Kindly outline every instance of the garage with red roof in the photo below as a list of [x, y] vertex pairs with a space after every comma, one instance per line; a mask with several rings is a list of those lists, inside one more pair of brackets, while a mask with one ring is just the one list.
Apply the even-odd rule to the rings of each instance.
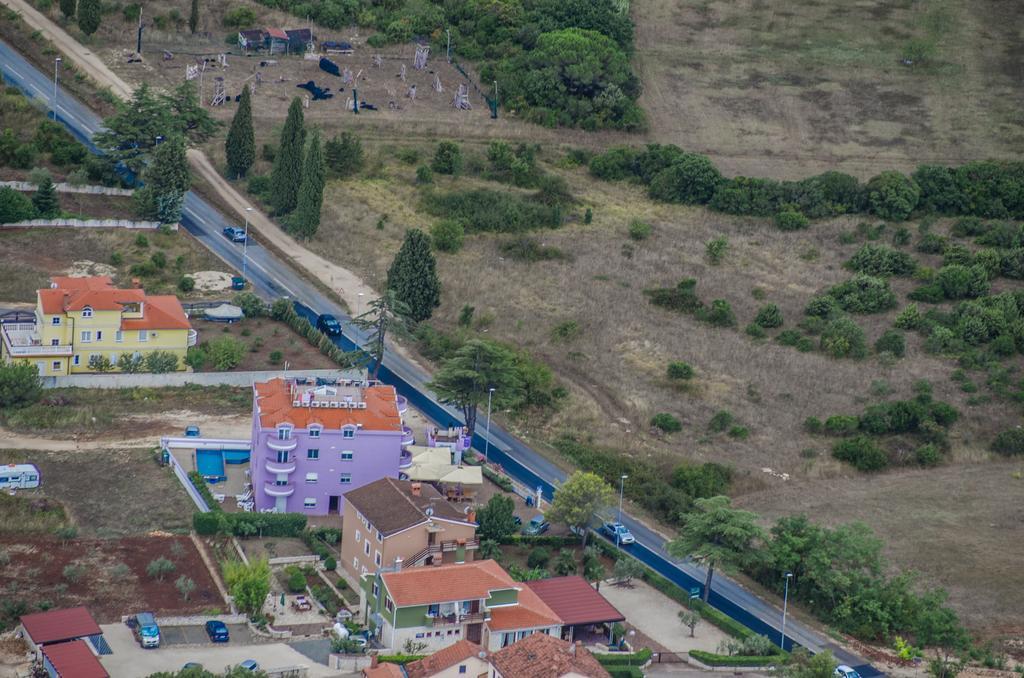
[[81, 639], [70, 642], [64, 642], [45, 646], [42, 650], [44, 666], [51, 675], [60, 678], [109, 678], [109, 674], [104, 668], [87, 643]]
[[525, 582], [523, 583], [544, 602], [559, 618], [563, 622], [562, 636], [565, 640], [588, 639], [598, 635], [610, 637], [612, 624], [626, 620], [624, 615], [620, 612], [584, 579], [579, 576], [566, 576]]

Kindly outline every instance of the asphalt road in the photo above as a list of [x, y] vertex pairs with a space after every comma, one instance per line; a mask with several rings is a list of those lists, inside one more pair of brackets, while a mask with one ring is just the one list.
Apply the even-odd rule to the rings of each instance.
[[[256, 243], [247, 247], [247, 277], [255, 292], [268, 299], [285, 296], [301, 302], [316, 313], [333, 313], [342, 323], [345, 334], [356, 343], [365, 342], [365, 334], [350, 323], [344, 311], [267, 250]], [[194, 192], [186, 195], [182, 225], [205, 246], [236, 270], [242, 270], [242, 246], [229, 241], [221, 234], [224, 227], [241, 224], [226, 218]], [[664, 573], [675, 568], [703, 583], [703, 570], [695, 565], [673, 559], [664, 550], [665, 538], [625, 513], [622, 520], [636, 537], [637, 543], [627, 549]], [[26, 94], [48, 106], [53, 92], [52, 79], [32, 66], [6, 44], [0, 40], [0, 66], [4, 79], [19, 87]], [[489, 442], [549, 485], [565, 479], [565, 473], [546, 458], [496, 425], [491, 425]], [[716, 574], [711, 591], [732, 605], [774, 629], [777, 638], [781, 624], [781, 609], [756, 596], [721, 574]], [[790, 619], [786, 625], [787, 638], [813, 651], [832, 650], [839, 661], [854, 667], [866, 678], [881, 674], [863, 658], [847, 652], [818, 632]], [[90, 138], [101, 126], [101, 120], [82, 104], [66, 94], [58, 94], [57, 118], [77, 137], [93, 149]], [[426, 385], [430, 376], [392, 351], [384, 358], [384, 366], [401, 378], [450, 415], [454, 422], [462, 419], [455, 409], [437, 404]]]

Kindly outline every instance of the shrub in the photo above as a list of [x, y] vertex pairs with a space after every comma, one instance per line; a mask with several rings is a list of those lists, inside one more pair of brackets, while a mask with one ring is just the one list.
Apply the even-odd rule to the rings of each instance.
[[188, 293], [194, 290], [195, 286], [195, 281], [193, 277], [184, 275], [179, 279], [177, 286], [180, 291], [184, 293]]
[[798, 211], [793, 209], [786, 209], [775, 213], [774, 222], [777, 228], [783, 231], [792, 231], [806, 229], [809, 225], [809, 220], [805, 215]]
[[885, 452], [879, 447], [868, 436], [858, 436], [837, 442], [833, 447], [832, 453], [835, 458], [849, 463], [860, 471], [869, 472], [884, 469], [888, 464], [888, 458]]
[[730, 437], [741, 440], [745, 440], [749, 435], [749, 431], [748, 427], [743, 426], [739, 425], [735, 425], [729, 428], [728, 434]]
[[863, 330], [854, 322], [850, 318], [841, 317], [829, 321], [822, 333], [820, 341], [820, 346], [823, 351], [835, 358], [841, 358], [846, 357], [858, 359], [867, 355], [866, 341]]
[[941, 450], [934, 444], [928, 443], [917, 448], [915, 452], [915, 459], [919, 465], [927, 467], [938, 465], [941, 461], [943, 456]]
[[730, 467], [712, 462], [707, 462], [699, 465], [683, 464], [676, 467], [672, 472], [671, 485], [685, 491], [691, 498], [704, 498], [726, 494], [732, 480], [733, 472]]
[[783, 323], [783, 317], [781, 312], [777, 305], [773, 304], [768, 304], [759, 309], [754, 321], [759, 326], [765, 328], [775, 328], [780, 327]]
[[884, 279], [862, 274], [858, 274], [849, 280], [833, 287], [829, 291], [829, 295], [835, 299], [839, 307], [853, 313], [875, 313], [894, 308], [897, 303], [896, 297], [889, 287], [888, 282]]
[[543, 244], [535, 238], [524, 236], [520, 236], [501, 244], [500, 252], [513, 260], [531, 263], [542, 261], [550, 261], [565, 260], [569, 258], [563, 251], [556, 247]]
[[634, 165], [641, 152], [637, 149], [629, 147], [612, 147], [602, 154], [595, 155], [590, 161], [588, 167], [590, 173], [596, 177], [608, 181], [622, 180], [634, 176]]
[[650, 423], [653, 427], [657, 428], [666, 433], [674, 433], [682, 430], [682, 424], [676, 417], [668, 413], [658, 413], [651, 418]]
[[637, 220], [633, 220], [629, 225], [628, 232], [630, 238], [635, 241], [642, 241], [647, 239], [652, 233], [652, 226], [648, 223]]
[[780, 332], [776, 337], [776, 341], [782, 345], [787, 346], [796, 346], [804, 338], [798, 330], [792, 329], [788, 329]]
[[430, 193], [424, 197], [424, 208], [428, 213], [438, 217], [460, 221], [467, 233], [486, 232], [517, 233], [540, 228], [556, 228], [562, 224], [562, 212], [558, 205], [550, 205], [515, 194], [484, 189], [443, 193]]
[[876, 276], [904, 276], [913, 274], [916, 265], [914, 259], [908, 254], [884, 246], [869, 243], [865, 245], [856, 252], [846, 264], [849, 268], [860, 273]]
[[1003, 456], [1017, 456], [1024, 455], [1024, 429], [1018, 428], [1003, 431], [998, 434], [993, 441], [990, 447], [991, 450]]
[[687, 653], [699, 662], [708, 666], [741, 667], [779, 666], [785, 663], [786, 655], [778, 654], [759, 656], [739, 655], [723, 655], [700, 650], [691, 650]]
[[707, 204], [722, 180], [720, 172], [705, 155], [684, 153], [674, 164], [660, 171], [651, 179], [648, 191], [651, 198], [666, 202], [690, 204]]
[[851, 434], [858, 430], [860, 423], [859, 418], [855, 416], [845, 415], [833, 415], [826, 420], [824, 425], [825, 431], [830, 434], [843, 436]]
[[943, 296], [948, 299], [974, 298], [986, 295], [990, 287], [987, 273], [983, 267], [978, 265], [966, 266], [954, 264], [942, 267], [937, 273], [935, 283], [942, 291]]
[[805, 315], [812, 317], [825, 318], [831, 317], [838, 309], [837, 301], [834, 297], [827, 295], [811, 298], [804, 310]]
[[440, 251], [451, 253], [457, 253], [461, 248], [464, 240], [465, 230], [462, 224], [454, 220], [446, 219], [435, 223], [430, 229], [431, 241], [435, 248]]
[[897, 315], [894, 324], [896, 328], [908, 330], [916, 330], [925, 326], [926, 322], [923, 315], [920, 312], [916, 304], [910, 304]]
[[729, 246], [728, 241], [725, 237], [718, 237], [706, 243], [705, 247], [708, 260], [713, 265], [719, 264], [724, 258]]
[[6, 187], [0, 188], [0, 224], [12, 223], [31, 219], [35, 217], [36, 211], [30, 199], [12, 188]]
[[669, 363], [666, 369], [666, 375], [669, 379], [676, 380], [690, 380], [694, 375], [694, 370], [688, 363], [680, 361], [674, 361]]
[[920, 187], [911, 179], [896, 171], [886, 171], [870, 179], [865, 188], [869, 210], [882, 218], [900, 221], [905, 220], [917, 206], [920, 196]]
[[916, 247], [917, 251], [928, 254], [941, 254], [948, 246], [948, 239], [937, 234], [931, 233], [924, 233], [917, 242]]
[[176, 569], [174, 563], [163, 557], [159, 557], [150, 561], [146, 568], [147, 575], [162, 582], [166, 575], [172, 572]]
[[[144, 359], [145, 370], [149, 372], [158, 373], [165, 373], [177, 370], [179, 363], [178, 357], [173, 352], [157, 350], [147, 354]], [[119, 357], [119, 366], [123, 371], [127, 371], [121, 366]], [[122, 358], [128, 354], [122, 354]]]
[[253, 176], [248, 179], [246, 186], [247, 191], [251, 194], [263, 198], [269, 196], [271, 188], [271, 180], [270, 176]]
[[546, 567], [551, 558], [550, 550], [542, 546], [538, 546], [530, 551], [527, 561], [527, 565], [529, 569], [542, 569]]
[[245, 318], [254, 318], [266, 315], [267, 311], [267, 306], [258, 296], [251, 292], [246, 291], [238, 293], [234, 297], [233, 304], [242, 309]]
[[885, 352], [889, 353], [897, 357], [903, 357], [905, 350], [905, 339], [902, 333], [894, 330], [886, 330], [876, 342], [874, 347], [876, 352], [880, 353]]
[[452, 141], [443, 141], [438, 144], [430, 169], [440, 174], [455, 175], [461, 172], [462, 166], [462, 157], [460, 145]]
[[755, 339], [764, 339], [767, 335], [764, 329], [754, 322], [747, 325], [745, 331], [747, 335]]
[[708, 428], [712, 431], [719, 432], [724, 431], [732, 425], [734, 418], [730, 412], [725, 410], [721, 410], [714, 415], [709, 422]]
[[703, 309], [702, 312], [698, 313], [698, 318], [716, 326], [725, 327], [732, 327], [736, 325], [736, 320], [730, 305], [727, 301], [719, 299], [715, 299], [707, 309]]
[[433, 183], [433, 172], [429, 166], [425, 165], [419, 165], [416, 170], [416, 181], [420, 184], [429, 184]]
[[691, 278], [687, 278], [680, 281], [675, 288], [658, 288], [644, 291], [652, 304], [674, 311], [688, 313], [695, 313], [703, 308], [703, 303], [695, 294], [696, 280]]
[[256, 20], [256, 16], [254, 10], [250, 7], [243, 5], [239, 5], [233, 7], [225, 12], [221, 23], [226, 27], [231, 28], [244, 28], [253, 24]]
[[307, 580], [301, 569], [294, 565], [286, 566], [284, 571], [286, 576], [286, 586], [291, 593], [301, 593], [305, 592], [307, 584]]

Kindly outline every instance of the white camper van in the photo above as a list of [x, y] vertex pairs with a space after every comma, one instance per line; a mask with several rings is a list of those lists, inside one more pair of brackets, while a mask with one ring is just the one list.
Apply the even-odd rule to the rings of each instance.
[[30, 489], [40, 487], [40, 473], [37, 467], [32, 464], [11, 464], [9, 465], [0, 465], [0, 490], [17, 489]]

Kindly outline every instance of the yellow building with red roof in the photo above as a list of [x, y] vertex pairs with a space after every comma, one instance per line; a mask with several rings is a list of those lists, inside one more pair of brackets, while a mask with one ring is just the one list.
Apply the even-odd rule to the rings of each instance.
[[192, 328], [178, 298], [172, 295], [148, 295], [141, 289], [118, 289], [107, 275], [87, 277], [53, 277], [50, 288], [38, 290], [33, 322], [3, 322], [0, 328], [2, 357], [5, 362], [23, 362], [35, 365], [41, 376], [61, 376], [78, 373], [131, 370], [147, 371], [146, 358], [159, 351], [176, 357], [175, 370], [184, 370], [187, 348], [196, 344], [198, 334]]

